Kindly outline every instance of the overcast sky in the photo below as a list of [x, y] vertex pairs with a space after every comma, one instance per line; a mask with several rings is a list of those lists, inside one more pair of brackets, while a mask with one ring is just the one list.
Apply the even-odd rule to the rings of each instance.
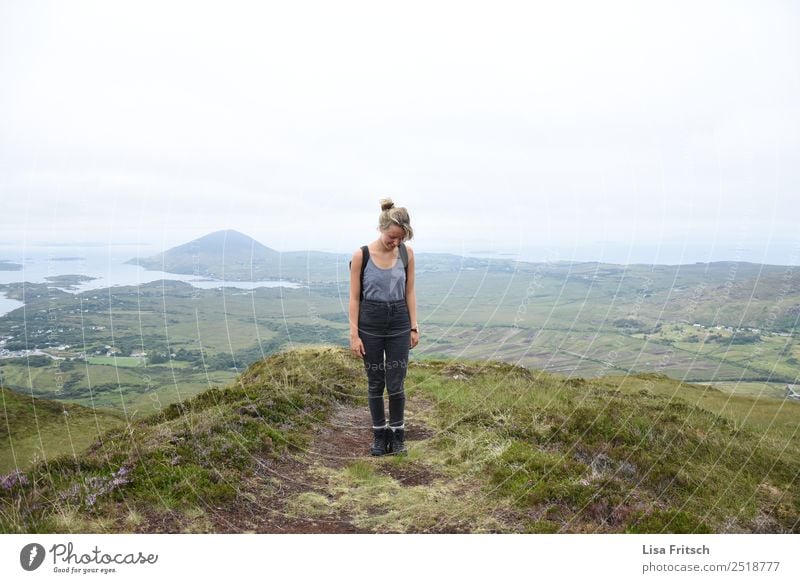
[[800, 240], [797, 224], [800, 213], [800, 10], [795, 2], [457, 2], [168, 2], [0, 2], [0, 243], [89, 241], [176, 245], [218, 229], [235, 228], [278, 250], [317, 249], [347, 252], [374, 239], [380, 197], [390, 196], [409, 209], [416, 232], [415, 249], [457, 251], [588, 248], [601, 242], [626, 249], [687, 248], [690, 260], [704, 260], [708, 250], [739, 247], [792, 250]]

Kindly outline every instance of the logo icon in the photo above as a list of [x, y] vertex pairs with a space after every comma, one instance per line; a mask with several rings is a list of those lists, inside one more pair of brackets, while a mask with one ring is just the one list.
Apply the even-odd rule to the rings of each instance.
[[45, 550], [43, 546], [37, 543], [30, 543], [23, 547], [20, 553], [20, 561], [22, 568], [28, 571], [36, 570], [43, 562], [45, 558]]

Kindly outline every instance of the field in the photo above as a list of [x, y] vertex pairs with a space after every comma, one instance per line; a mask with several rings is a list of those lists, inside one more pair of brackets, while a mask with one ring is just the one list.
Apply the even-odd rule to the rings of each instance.
[[[677, 266], [613, 265], [593, 263], [528, 263], [419, 254], [417, 309], [423, 336], [410, 358], [420, 360], [434, 356], [442, 358], [495, 359], [574, 377], [653, 372], [688, 382], [710, 383], [730, 393], [782, 398], [786, 383], [796, 383], [800, 373], [800, 345], [795, 328], [800, 317], [800, 275], [790, 268], [731, 262]], [[0, 318], [0, 335], [16, 348], [67, 344], [87, 355], [88, 361], [34, 361], [26, 358], [0, 359], [0, 381], [17, 391], [90, 406], [110, 407], [129, 415], [152, 410], [154, 403], [169, 404], [227, 382], [248, 365], [280, 350], [315, 343], [348, 344], [348, 289], [345, 265], [319, 272], [332, 280], [311, 282], [308, 288], [258, 288], [249, 292], [228, 288], [201, 290], [180, 282], [157, 282], [73, 295], [45, 285], [4, 286], [10, 298], [26, 296], [29, 305]], [[96, 356], [110, 347], [120, 350], [117, 357]], [[147, 352], [146, 362], [126, 355]]]

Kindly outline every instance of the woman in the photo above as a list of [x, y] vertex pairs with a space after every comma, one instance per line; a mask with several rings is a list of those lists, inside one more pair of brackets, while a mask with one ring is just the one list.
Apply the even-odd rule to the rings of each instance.
[[[349, 316], [350, 320], [350, 345], [354, 356], [363, 358], [368, 380], [368, 393], [374, 440], [371, 455], [405, 454], [407, 450], [404, 444], [404, 416], [405, 400], [404, 387], [409, 351], [419, 342], [419, 330], [416, 318], [416, 302], [414, 284], [414, 251], [403, 242], [414, 237], [407, 209], [395, 206], [391, 199], [382, 199], [378, 230], [381, 234], [378, 239], [354, 252], [351, 263]], [[384, 388], [389, 392], [389, 421], [387, 425], [384, 404]], [[407, 267], [403, 265], [407, 254]]]

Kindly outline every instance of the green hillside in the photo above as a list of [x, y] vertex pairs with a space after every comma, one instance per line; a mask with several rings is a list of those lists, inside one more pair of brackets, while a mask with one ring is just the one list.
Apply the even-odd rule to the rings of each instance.
[[38, 460], [51, 459], [63, 454], [78, 455], [107, 431], [125, 425], [122, 416], [115, 412], [33, 397], [0, 387], [0, 474], [6, 474], [18, 468], [27, 469]]
[[[797, 384], [800, 359], [800, 269], [741, 262], [720, 262], [681, 266], [616, 265], [596, 263], [530, 263], [499, 259], [471, 259], [454, 255], [418, 253], [417, 310], [425, 332], [413, 358], [493, 358], [569, 376], [593, 377], [655, 372], [688, 382], [709, 383], [725, 392], [783, 400], [786, 384]], [[290, 346], [324, 343], [347, 346], [349, 332], [347, 255], [326, 258], [303, 250], [292, 260], [284, 253], [274, 277], [288, 277], [288, 268], [309, 287], [197, 288], [185, 282], [168, 280], [68, 293], [49, 283], [18, 282], [0, 285], [0, 293], [27, 304], [0, 317], [0, 384], [21, 393], [94, 407], [113, 408], [134, 419], [218, 385], [226, 385], [251, 364]], [[188, 261], [194, 261], [194, 245], [198, 253], [224, 252], [226, 270], [236, 264], [230, 254], [251, 258], [256, 242], [218, 234], [175, 252]]]
[[224, 389], [214, 388], [158, 414], [109, 432], [80, 457], [61, 456], [21, 474], [4, 476], [0, 485], [0, 531], [5, 532], [578, 532], [607, 533], [642, 532], [800, 532], [800, 452], [795, 434], [798, 403], [731, 397], [712, 388], [681, 383], [660, 375], [572, 379], [496, 361], [428, 360], [410, 363], [406, 385], [408, 457], [367, 456], [371, 437], [362, 364], [341, 347], [322, 345], [278, 353], [252, 364]]

